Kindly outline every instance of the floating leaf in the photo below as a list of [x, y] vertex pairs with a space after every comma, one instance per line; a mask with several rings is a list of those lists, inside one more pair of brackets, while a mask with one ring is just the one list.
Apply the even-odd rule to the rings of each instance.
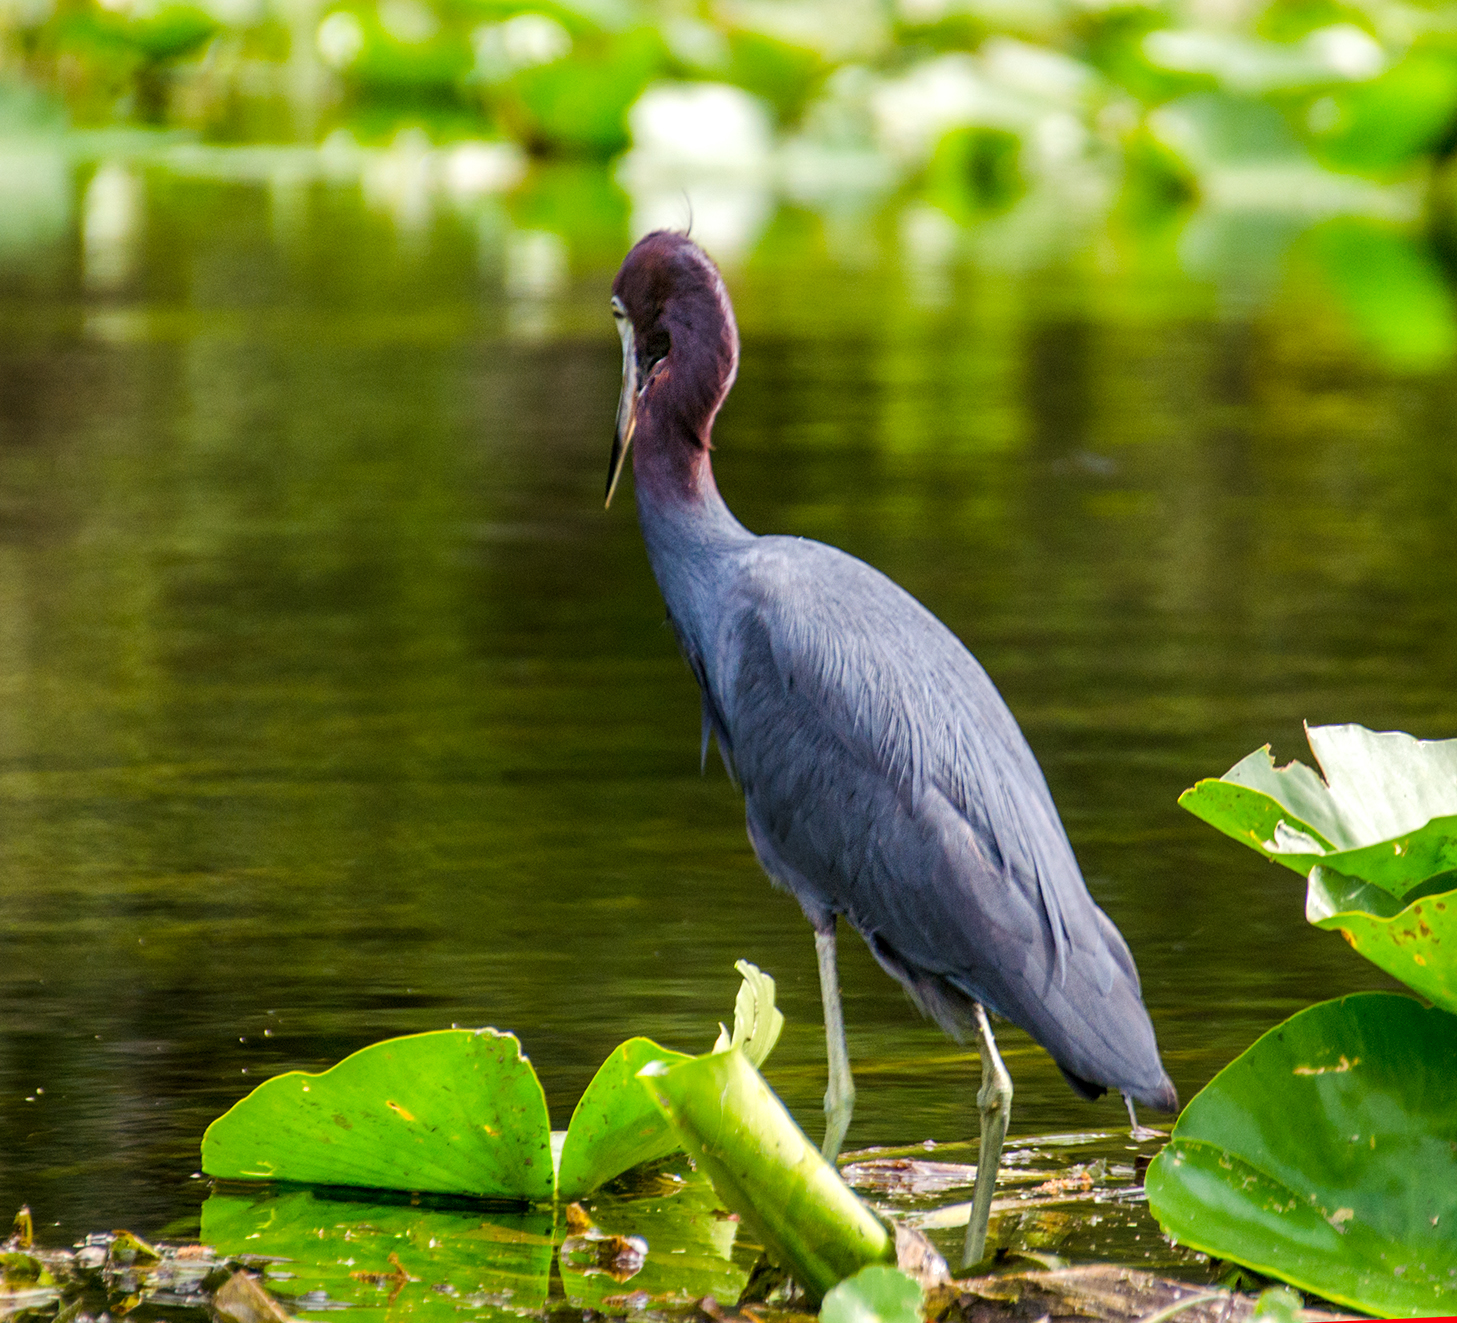
[[557, 1185], [561, 1201], [577, 1200], [632, 1167], [667, 1156], [682, 1147], [678, 1135], [637, 1079], [637, 1073], [651, 1061], [682, 1062], [692, 1058], [663, 1048], [651, 1040], [639, 1036], [616, 1047], [596, 1073], [574, 1110], [563, 1147]]
[[1268, 746], [1247, 756], [1221, 778], [1204, 780], [1180, 796], [1180, 805], [1225, 833], [1305, 876], [1318, 863], [1375, 885], [1400, 898], [1427, 879], [1457, 868], [1457, 740], [1423, 741], [1401, 732], [1373, 732], [1356, 725], [1307, 727], [1307, 734], [1326, 780], [1298, 762], [1276, 770]]
[[[574, 1111], [564, 1142], [558, 1172], [558, 1196], [563, 1202], [578, 1199], [631, 1168], [666, 1156], [682, 1147], [676, 1131], [636, 1077], [643, 1067], [654, 1061], [674, 1064], [692, 1059], [686, 1055], [670, 1051], [645, 1038], [634, 1038], [619, 1046], [600, 1067]], [[735, 965], [743, 980], [737, 994], [732, 1035], [723, 1025], [714, 1051], [726, 1051], [731, 1046], [742, 1046], [752, 1065], [761, 1066], [777, 1041], [785, 1021], [775, 1005], [775, 981], [748, 961], [740, 960]]]
[[807, 1138], [738, 1047], [675, 1064], [656, 1063], [645, 1068], [641, 1077], [726, 1205], [752, 1226], [770, 1254], [816, 1301], [838, 1282], [869, 1265], [894, 1260], [894, 1239]]
[[483, 1213], [480, 1209], [423, 1208], [401, 1203], [365, 1202], [297, 1189], [283, 1194], [243, 1195], [215, 1192], [202, 1205], [201, 1238], [224, 1255], [258, 1255], [287, 1261], [269, 1265], [266, 1283], [273, 1293], [286, 1296], [291, 1313], [348, 1305], [351, 1320], [407, 1316], [450, 1323], [473, 1317], [502, 1318], [543, 1307], [547, 1297], [553, 1250], [553, 1216], [550, 1210]]
[[826, 1294], [821, 1311], [821, 1323], [921, 1323], [924, 1292], [921, 1285], [899, 1269], [881, 1264], [862, 1269], [854, 1276], [839, 1283]]
[[1267, 1033], [1214, 1079], [1184, 1110], [1167, 1145], [1149, 1168], [1146, 1185], [1151, 1209], [1166, 1231], [1183, 1244], [1264, 1272], [1353, 1308], [1386, 1317], [1457, 1314], [1457, 1070], [1457, 1017], [1398, 994], [1367, 992], [1310, 1007]]
[[568, 1253], [560, 1260], [562, 1282], [568, 1302], [579, 1308], [612, 1312], [606, 1298], [639, 1291], [654, 1299], [670, 1297], [698, 1299], [708, 1294], [721, 1301], [736, 1300], [747, 1282], [758, 1248], [748, 1246], [735, 1252], [739, 1221], [727, 1214], [705, 1175], [694, 1171], [685, 1155], [676, 1169], [662, 1170], [634, 1179], [630, 1193], [595, 1196], [591, 1204], [593, 1234], [610, 1238], [638, 1238], [650, 1247], [641, 1266], [625, 1286], [599, 1265], [576, 1263]]
[[1319, 866], [1311, 870], [1307, 888], [1306, 917], [1316, 927], [1340, 932], [1351, 946], [1381, 968], [1444, 1009], [1457, 1013], [1457, 890], [1425, 895], [1405, 906], [1380, 889]]
[[407, 1190], [539, 1202], [552, 1200], [554, 1182], [546, 1101], [537, 1078], [514, 1035], [483, 1029], [439, 1031], [393, 1039], [360, 1050], [321, 1075], [292, 1072], [266, 1081], [207, 1128], [202, 1145], [203, 1169], [209, 1176]]

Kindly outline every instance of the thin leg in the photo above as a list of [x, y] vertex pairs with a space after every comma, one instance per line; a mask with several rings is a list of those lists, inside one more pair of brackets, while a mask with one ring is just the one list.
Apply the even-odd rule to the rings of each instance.
[[1123, 1096], [1130, 1121], [1131, 1131], [1131, 1137], [1136, 1141], [1141, 1141], [1165, 1137], [1163, 1132], [1144, 1126], [1138, 1121], [1133, 1100], [1126, 1092]]
[[840, 1150], [853, 1113], [855, 1090], [849, 1062], [837, 970], [835, 920], [831, 917], [827, 931], [816, 929], [815, 940], [824, 1014], [828, 1063], [828, 1085], [824, 1105], [827, 1119], [822, 1155], [833, 1163]]
[[982, 1082], [977, 1098], [980, 1121], [980, 1143], [972, 1210], [966, 1236], [962, 1267], [969, 1268], [984, 1258], [990, 1210], [995, 1189], [1001, 1153], [1009, 1120], [1013, 1091], [1011, 1079], [1000, 1057], [985, 1010], [977, 1003], [975, 1013], [982, 1067]]

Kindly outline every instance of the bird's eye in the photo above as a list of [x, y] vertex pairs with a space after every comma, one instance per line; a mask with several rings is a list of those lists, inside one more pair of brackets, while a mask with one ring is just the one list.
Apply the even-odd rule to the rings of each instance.
[[615, 319], [620, 320], [625, 319], [627, 315], [625, 307], [617, 296], [613, 296], [611, 300], [611, 307], [612, 313]]

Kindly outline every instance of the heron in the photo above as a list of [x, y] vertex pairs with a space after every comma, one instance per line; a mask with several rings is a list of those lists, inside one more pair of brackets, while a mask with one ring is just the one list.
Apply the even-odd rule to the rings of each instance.
[[675, 231], [656, 231], [634, 244], [614, 281], [611, 305], [623, 346], [623, 376], [606, 487], [609, 507], [631, 445], [639, 525], [674, 635], [701, 692], [701, 764], [712, 738], [745, 800], [748, 838], [766, 875], [796, 899], [814, 932], [828, 1056], [824, 1157], [836, 1160], [852, 1116], [855, 1095], [841, 1003], [836, 942], [842, 917], [921, 1010], [958, 1041], [976, 1038], [981, 1065], [979, 1150], [963, 1265], [980, 1262], [1013, 1092], [987, 1013], [1022, 1027], [1049, 1053], [1073, 1089], [1089, 1100], [1119, 1090], [1137, 1127], [1133, 1104], [1177, 1111], [1177, 1095], [1160, 1057], [1136, 967], [1121, 933], [1090, 896], [1039, 765], [1009, 708], [971, 651], [929, 610], [884, 574], [839, 549], [805, 538], [753, 534], [734, 517], [717, 489], [710, 458], [712, 425], [738, 373], [739, 341], [732, 305], [718, 267], [694, 241]]

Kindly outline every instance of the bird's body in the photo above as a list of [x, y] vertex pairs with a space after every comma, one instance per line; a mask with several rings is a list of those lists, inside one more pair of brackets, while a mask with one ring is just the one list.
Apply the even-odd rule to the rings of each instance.
[[[1154, 1107], [1168, 1107], [1169, 1092], [1126, 943], [1088, 893], [1036, 760], [1000, 695], [970, 652], [933, 614], [884, 575], [837, 549], [806, 539], [752, 536], [725, 510], [714, 521], [717, 536], [696, 545], [691, 575], [676, 530], [648, 534], [649, 553], [681, 647], [701, 687], [706, 737], [713, 732], [744, 791], [750, 840], [768, 876], [793, 893], [817, 930], [843, 915], [882, 965], [947, 1032], [961, 1038], [972, 1029], [971, 1004], [977, 1001], [1032, 1033], [1086, 1097], [1114, 1088]], [[654, 528], [653, 511], [643, 511], [644, 529]]]
[[659, 232], [637, 244], [614, 284], [625, 349], [624, 396], [608, 494], [631, 439], [639, 518], [650, 561], [680, 645], [702, 691], [704, 751], [712, 733], [745, 795], [749, 837], [767, 874], [794, 894], [829, 953], [826, 1005], [833, 1093], [839, 1008], [833, 944], [836, 918], [843, 915], [925, 1012], [957, 1037], [985, 1023], [982, 1005], [1026, 1029], [1048, 1050], [1075, 1088], [1092, 1098], [1110, 1088], [1165, 1111], [1177, 1102], [1160, 1060], [1134, 964], [1120, 933], [1089, 895], [1038, 764], [1008, 708], [973, 655], [933, 614], [884, 575], [844, 552], [807, 539], [753, 535], [730, 514], [713, 481], [708, 434], [737, 369], [737, 331], [717, 268], [684, 236]]

